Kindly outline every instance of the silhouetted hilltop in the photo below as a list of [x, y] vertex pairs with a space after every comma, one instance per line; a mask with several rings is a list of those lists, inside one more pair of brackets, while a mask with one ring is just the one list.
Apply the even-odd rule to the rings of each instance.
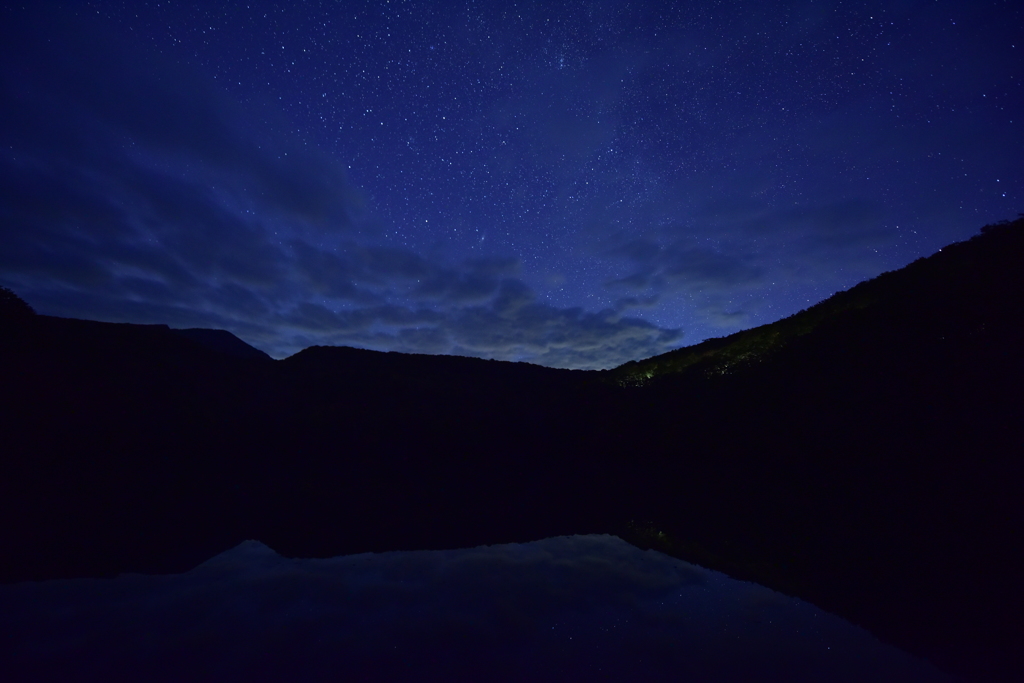
[[35, 310], [8, 288], [0, 286], [0, 321], [7, 323], [15, 323], [35, 315]]
[[981, 235], [840, 293], [786, 320], [604, 372], [564, 371], [517, 363], [315, 346], [282, 361], [270, 361], [228, 333], [63, 319], [28, 313], [13, 293], [5, 299], [0, 342], [0, 410], [5, 422], [0, 470], [0, 581], [182, 570], [253, 537], [286, 556], [323, 557], [352, 552], [455, 547], [530, 540], [561, 534], [607, 532], [802, 597], [872, 630], [882, 638], [972, 680], [1020, 680], [1024, 675], [1018, 625], [1024, 599], [1019, 583], [1024, 484], [1024, 358], [1024, 220], [984, 228]]
[[192, 340], [206, 347], [228, 355], [244, 358], [271, 360], [270, 356], [264, 352], [253, 347], [226, 330], [198, 328], [191, 328], [187, 329], [177, 329], [171, 330], [176, 334]]
[[346, 347], [313, 346], [280, 361], [280, 371], [285, 376], [321, 387], [323, 391], [343, 392], [353, 382], [365, 387], [400, 392], [437, 392], [440, 397], [454, 391], [459, 394], [476, 393], [485, 402], [491, 400], [506, 402], [509, 396], [525, 392], [559, 391], [570, 385], [593, 383], [595, 374], [582, 371], [550, 368], [527, 363], [491, 360], [469, 357], [382, 352]]
[[610, 380], [625, 386], [643, 385], [653, 378], [684, 373], [724, 374], [765, 361], [798, 338], [811, 335], [821, 328], [845, 324], [843, 320], [856, 318], [859, 324], [871, 325], [874, 317], [878, 324], [903, 328], [916, 327], [919, 334], [946, 333], [956, 335], [985, 333], [984, 325], [1006, 321], [1016, 325], [1021, 318], [1024, 302], [1020, 297], [1022, 277], [1018, 258], [1024, 247], [1024, 222], [1018, 219], [984, 227], [980, 234], [966, 241], [949, 245], [930, 257], [920, 259], [899, 270], [888, 272], [840, 292], [809, 308], [782, 320], [721, 338], [712, 339], [644, 360], [624, 364], [609, 373]]
[[563, 380], [573, 377], [583, 378], [585, 371], [550, 368], [529, 363], [482, 359], [473, 357], [383, 352], [347, 347], [312, 346], [283, 360], [281, 364], [291, 370], [314, 369], [318, 371], [329, 369], [333, 371], [370, 376], [379, 376], [383, 373], [395, 378], [423, 377], [438, 381], [445, 377], [463, 376], [466, 380], [476, 382], [485, 377], [493, 381], [521, 382], [526, 378], [533, 380], [557, 378]]

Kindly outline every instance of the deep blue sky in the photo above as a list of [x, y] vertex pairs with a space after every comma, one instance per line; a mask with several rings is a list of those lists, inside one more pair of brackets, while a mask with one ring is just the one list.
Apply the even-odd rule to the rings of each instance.
[[36, 3], [0, 11], [0, 280], [43, 313], [92, 319], [225, 328], [280, 358], [313, 343], [490, 357], [569, 367], [608, 367], [785, 317], [857, 282], [903, 265], [1024, 210], [1024, 13], [1015, 2], [569, 2], [391, 2], [106, 2]]

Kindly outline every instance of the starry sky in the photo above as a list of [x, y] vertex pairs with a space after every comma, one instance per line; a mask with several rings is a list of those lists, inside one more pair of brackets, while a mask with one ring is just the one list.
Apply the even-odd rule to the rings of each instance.
[[373, 2], [36, 2], [0, 7], [0, 280], [42, 313], [99, 320], [227, 329], [279, 359], [313, 344], [518, 360], [559, 367], [606, 368], [786, 317], [864, 279], [897, 268], [1024, 209], [1024, 11], [1014, 2], [800, 0], [793, 2], [543, 2], [382, 0]]

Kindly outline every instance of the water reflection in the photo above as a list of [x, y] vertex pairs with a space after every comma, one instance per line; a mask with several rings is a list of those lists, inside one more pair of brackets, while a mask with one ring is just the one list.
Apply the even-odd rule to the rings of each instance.
[[286, 560], [256, 541], [248, 541], [184, 574], [53, 581], [0, 586], [1, 631], [0, 660], [26, 680], [449, 680], [951, 681], [928, 664], [881, 643], [863, 630], [799, 600], [689, 564], [654, 551], [642, 551], [613, 536], [589, 535], [460, 550], [353, 555], [323, 560]]

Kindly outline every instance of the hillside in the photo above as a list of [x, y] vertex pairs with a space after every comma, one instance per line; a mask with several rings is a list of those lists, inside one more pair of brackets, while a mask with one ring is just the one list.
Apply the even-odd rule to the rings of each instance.
[[372, 550], [447, 548], [530, 540], [561, 534], [606, 532], [804, 598], [872, 630], [881, 638], [973, 680], [1017, 680], [1024, 672], [1017, 623], [1024, 606], [1019, 580], [1024, 438], [1022, 387], [1024, 327], [1024, 220], [984, 228], [981, 235], [852, 288], [786, 320], [604, 372], [562, 371], [515, 363], [315, 347], [275, 362], [217, 331], [176, 331], [160, 325], [109, 324], [37, 315], [14, 299], [3, 299], [0, 337], [0, 409], [5, 418], [4, 457], [0, 463], [0, 581], [182, 571], [251, 537], [290, 557], [321, 557]]
[[868, 626], [882, 638], [928, 656], [974, 681], [990, 675], [1013, 681], [1024, 668], [1014, 641], [1021, 635], [1015, 616], [1024, 606], [1014, 575], [1023, 557], [1016, 540], [1024, 527], [1024, 509], [1019, 492], [1024, 476], [1024, 441], [1021, 346], [1024, 341], [1024, 221], [988, 227], [981, 235], [860, 285], [787, 320], [638, 363], [643, 382], [621, 380], [639, 374], [636, 367], [622, 367], [611, 375], [629, 387], [638, 451], [648, 453], [648, 517], [658, 522], [641, 529], [653, 544], [802, 596]]
[[[627, 363], [609, 372], [611, 380], [623, 386], [642, 386], [653, 378], [684, 374], [721, 374], [734, 372], [743, 367], [763, 362], [795, 341], [818, 330], [836, 325], [844, 318], [855, 317], [868, 323], [891, 325], [894, 314], [903, 313], [907, 318], [896, 325], [903, 327], [942, 321], [950, 328], [966, 322], [971, 328], [970, 334], [983, 333], [986, 319], [1019, 321], [1024, 303], [1019, 297], [1021, 280], [1016, 259], [1022, 247], [1021, 224], [1021, 219], [984, 227], [980, 234], [967, 241], [950, 245], [928, 258], [922, 258], [900, 270], [886, 273], [840, 292], [809, 308], [779, 321], [686, 347], [641, 361]], [[964, 330], [948, 329], [951, 335], [963, 334]], [[997, 305], [1006, 307], [995, 311]]]

